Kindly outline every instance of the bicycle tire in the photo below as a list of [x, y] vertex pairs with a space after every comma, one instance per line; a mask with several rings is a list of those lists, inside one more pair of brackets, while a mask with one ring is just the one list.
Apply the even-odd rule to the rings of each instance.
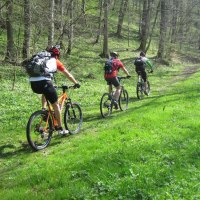
[[[47, 117], [48, 113], [49, 112], [40, 110], [35, 112], [30, 116], [30, 117], [27, 124], [26, 131], [27, 140], [32, 149], [38, 151], [36, 150], [41, 150], [47, 147], [49, 144], [51, 140], [52, 136], [52, 129], [53, 131], [52, 125], [52, 121], [50, 117], [49, 118], [47, 123]], [[45, 127], [45, 131], [44, 129]]]
[[74, 134], [78, 133], [80, 131], [82, 124], [83, 119], [82, 115], [82, 111], [80, 105], [78, 103], [74, 102], [72, 103], [68, 103], [66, 104], [66, 108], [64, 114], [64, 123], [65, 127], [69, 132], [69, 133], [73, 135]]
[[151, 94], [150, 93], [150, 83], [151, 82], [147, 81], [147, 95]]
[[101, 98], [100, 103], [100, 112], [102, 117], [105, 118], [109, 116], [112, 112], [112, 106], [113, 108], [112, 102], [112, 98], [111, 98], [109, 93], [104, 93]]
[[142, 83], [139, 83], [138, 81], [136, 88], [136, 92], [138, 100], [139, 99], [143, 99], [144, 97], [144, 92]]
[[127, 90], [125, 90], [123, 89], [120, 94], [119, 101], [118, 102], [120, 110], [123, 111], [127, 109], [128, 108], [129, 98]]

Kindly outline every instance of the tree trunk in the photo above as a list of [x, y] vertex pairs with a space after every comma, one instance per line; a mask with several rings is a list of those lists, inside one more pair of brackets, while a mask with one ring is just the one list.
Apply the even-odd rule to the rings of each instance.
[[104, 0], [104, 6], [103, 4], [104, 10], [104, 35], [103, 48], [103, 52], [101, 56], [107, 58], [109, 58], [108, 45], [108, 0]]
[[31, 16], [30, 9], [30, 0], [24, 0], [24, 39], [23, 46], [22, 55], [24, 59], [28, 58], [30, 55], [30, 45], [31, 29], [31, 19], [30, 14]]
[[49, 16], [50, 16], [49, 30], [48, 41], [48, 45], [49, 47], [53, 45], [54, 41], [54, 16], [55, 4], [55, 0], [50, 0], [50, 9], [49, 13], [50, 12]]
[[117, 30], [116, 35], [119, 37], [121, 37], [122, 28], [125, 14], [127, 9], [128, 1], [129, 0], [121, 0], [121, 4], [119, 12], [118, 21]]
[[70, 55], [72, 50], [73, 38], [73, 0], [71, 0], [69, 8], [70, 21], [69, 26], [68, 41], [68, 45], [67, 54]]
[[160, 34], [159, 45], [157, 55], [158, 58], [162, 60], [164, 58], [165, 46], [165, 41], [167, 29], [167, 9], [166, 2], [165, 0], [161, 0], [161, 13], [160, 28]]
[[139, 50], [145, 51], [148, 37], [150, 24], [150, 0], [144, 0], [143, 5], [142, 19], [141, 30], [141, 41], [140, 45]]
[[11, 62], [15, 61], [14, 46], [13, 28], [12, 20], [13, 18], [13, 0], [7, 0], [7, 6], [6, 19], [7, 35], [7, 50], [5, 58], [5, 61], [9, 61]]
[[82, 0], [82, 14], [86, 15], [85, 14], [86, 2], [86, 0]]
[[98, 24], [98, 28], [97, 35], [95, 43], [98, 43], [100, 38], [101, 32], [101, 24], [102, 12], [103, 4], [103, 0], [99, 0], [99, 11]]

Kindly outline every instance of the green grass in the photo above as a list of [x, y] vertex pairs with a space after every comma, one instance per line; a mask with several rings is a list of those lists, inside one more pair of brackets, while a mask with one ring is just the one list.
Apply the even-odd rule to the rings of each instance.
[[[32, 93], [26, 78], [19, 68], [17, 72], [17, 78], [15, 89], [11, 91], [12, 82], [11, 73], [8, 77], [4, 75], [0, 87], [1, 91], [0, 102], [1, 109], [0, 122], [0, 130], [1, 134], [0, 145], [1, 160], [0, 165], [0, 187], [1, 199], [48, 199], [176, 199], [200, 199], [200, 174], [199, 170], [200, 164], [199, 130], [200, 126], [199, 99], [199, 85], [198, 80], [200, 73], [198, 72], [188, 77], [180, 76], [183, 67], [172, 67], [167, 69], [160, 66], [153, 75], [149, 75], [152, 91], [151, 95], [143, 100], [138, 101], [135, 94], [136, 76], [124, 82], [130, 97], [129, 109], [125, 112], [115, 111], [108, 119], [101, 119], [99, 109], [99, 103], [102, 93], [106, 91], [107, 87], [101, 75], [96, 76], [96, 79], [82, 79], [81, 89], [70, 92], [73, 100], [80, 102], [83, 112], [84, 122], [80, 134], [63, 138], [55, 135], [47, 149], [37, 152], [33, 152], [28, 145], [25, 134], [26, 125], [28, 118], [32, 112], [40, 108], [40, 97]], [[59, 75], [58, 81], [61, 85], [63, 79]]]

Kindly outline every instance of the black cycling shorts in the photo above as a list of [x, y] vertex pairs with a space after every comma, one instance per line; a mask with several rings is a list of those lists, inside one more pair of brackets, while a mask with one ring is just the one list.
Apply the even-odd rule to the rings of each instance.
[[45, 98], [50, 101], [51, 104], [55, 103], [58, 99], [58, 96], [56, 90], [53, 85], [51, 81], [47, 80], [43, 80], [41, 81], [31, 81], [31, 87], [33, 91], [34, 92], [38, 94], [44, 94]]
[[113, 77], [115, 78], [105, 78], [106, 82], [107, 80], [107, 85], [114, 85], [116, 87], [120, 86], [120, 83], [117, 77]]
[[137, 74], [141, 73], [141, 76], [145, 83], [147, 80], [147, 74], [145, 70], [145, 68], [137, 68], [134, 70], [138, 73]]

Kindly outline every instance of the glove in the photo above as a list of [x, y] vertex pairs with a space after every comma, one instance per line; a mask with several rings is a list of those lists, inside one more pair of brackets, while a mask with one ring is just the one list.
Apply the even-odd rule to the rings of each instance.
[[74, 88], [80, 88], [80, 84], [78, 83], [77, 82], [74, 86]]
[[129, 75], [127, 75], [128, 80], [130, 78], [132, 77]]
[[153, 73], [153, 72], [152, 68], [149, 72], [149, 73]]

